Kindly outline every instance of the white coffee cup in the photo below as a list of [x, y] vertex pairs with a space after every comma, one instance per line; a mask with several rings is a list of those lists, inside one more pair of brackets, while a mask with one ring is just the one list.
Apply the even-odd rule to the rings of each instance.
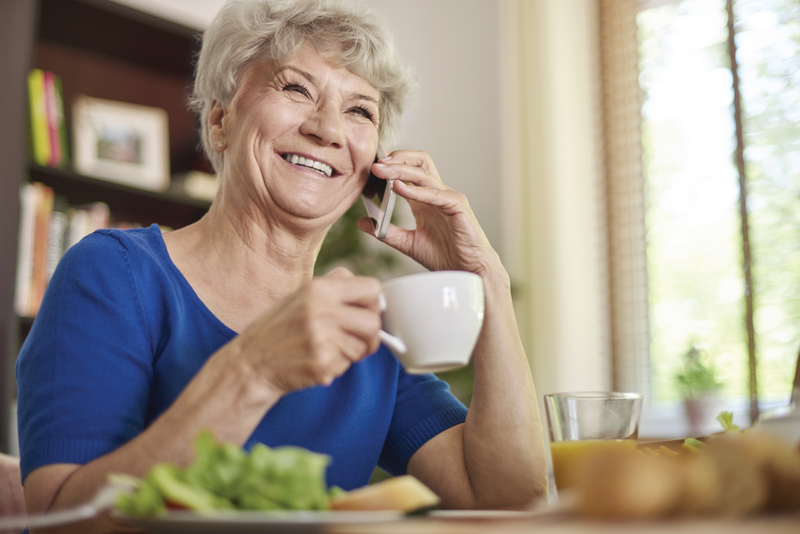
[[477, 274], [461, 271], [436, 271], [399, 277], [383, 283], [383, 295], [385, 306], [382, 316], [383, 330], [381, 338], [393, 351], [408, 373], [415, 374], [444, 371], [464, 366], [468, 363], [480, 332], [484, 316], [484, 297], [482, 280]]

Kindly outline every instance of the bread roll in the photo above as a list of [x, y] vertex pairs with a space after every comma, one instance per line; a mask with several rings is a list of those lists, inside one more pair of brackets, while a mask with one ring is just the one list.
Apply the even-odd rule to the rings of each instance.
[[769, 488], [767, 476], [762, 468], [762, 464], [744, 444], [741, 435], [734, 435], [715, 438], [702, 453], [715, 463], [720, 477], [719, 512], [724, 515], [741, 516], [759, 512], [766, 506]]
[[664, 451], [652, 450], [633, 455], [608, 451], [588, 457], [576, 479], [576, 491], [579, 510], [590, 517], [614, 519], [644, 519], [673, 514], [680, 516], [713, 515], [744, 516], [766, 511], [792, 512], [800, 510], [800, 455], [789, 443], [768, 434], [750, 433], [727, 433], [716, 436], [701, 450], [682, 450], [679, 455]]
[[721, 477], [717, 465], [708, 455], [692, 452], [688, 454], [682, 454], [674, 460], [676, 468], [680, 473], [682, 479], [680, 499], [675, 514], [684, 516], [710, 515], [721, 509]]
[[800, 510], [800, 454], [787, 442], [781, 438], [765, 433], [750, 433], [739, 437], [740, 442], [746, 453], [758, 463], [767, 480], [768, 490], [766, 509], [773, 511], [793, 511]]
[[591, 517], [605, 519], [643, 519], [659, 517], [669, 514], [677, 507], [681, 496], [681, 476], [674, 466], [676, 459], [615, 451], [604, 451], [586, 459], [577, 475], [575, 491], [580, 512]]

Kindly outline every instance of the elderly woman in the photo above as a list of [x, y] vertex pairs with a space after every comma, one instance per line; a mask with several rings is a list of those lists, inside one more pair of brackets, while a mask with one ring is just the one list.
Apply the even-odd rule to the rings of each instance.
[[[396, 129], [409, 83], [394, 54], [385, 25], [359, 3], [320, 0], [290, 1], [229, 1], [205, 33], [197, 70], [194, 103], [200, 113], [204, 146], [218, 173], [219, 191], [207, 215], [193, 225], [162, 235], [157, 228], [97, 231], [70, 250], [60, 264], [18, 363], [20, 441], [25, 492], [29, 513], [65, 509], [89, 500], [112, 472], [142, 475], [158, 461], [186, 465], [193, 459], [192, 441], [201, 429], [212, 429], [219, 440], [238, 444], [297, 445], [332, 456], [327, 482], [349, 489], [367, 484], [376, 464], [395, 475], [409, 472], [433, 489], [448, 508], [514, 508], [530, 506], [548, 490], [535, 391], [513, 313], [507, 273], [480, 228], [464, 196], [444, 185], [427, 153], [398, 150], [373, 164], [378, 147]], [[392, 226], [384, 242], [432, 270], [465, 270], [483, 277], [486, 318], [474, 354], [474, 392], [469, 412], [434, 375], [407, 375], [380, 340], [379, 281], [340, 269], [320, 278], [312, 276], [316, 256], [327, 230], [358, 199], [371, 170], [379, 179], [396, 179], [395, 192], [409, 201], [417, 223], [414, 231]], [[73, 527], [82, 532], [117, 528], [106, 518]], [[371, 233], [372, 225], [365, 217], [358, 226]]]

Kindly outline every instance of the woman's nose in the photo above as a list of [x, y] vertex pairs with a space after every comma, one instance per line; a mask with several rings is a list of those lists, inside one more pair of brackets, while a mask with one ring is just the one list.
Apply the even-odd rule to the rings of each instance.
[[320, 103], [310, 115], [306, 118], [301, 127], [301, 132], [305, 134], [318, 138], [325, 145], [344, 146], [345, 135], [343, 119], [340, 109], [332, 102]]

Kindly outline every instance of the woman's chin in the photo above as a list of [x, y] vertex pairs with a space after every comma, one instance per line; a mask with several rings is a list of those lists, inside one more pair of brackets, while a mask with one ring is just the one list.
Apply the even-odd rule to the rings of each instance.
[[335, 191], [305, 191], [295, 188], [283, 194], [278, 190], [271, 196], [274, 202], [281, 210], [292, 216], [311, 222], [315, 221], [324, 226], [332, 224], [347, 211], [354, 201], [351, 197], [342, 197], [340, 187]]
[[334, 204], [327, 198], [328, 202], [322, 201], [315, 204], [298, 202], [289, 202], [282, 205], [278, 203], [287, 217], [294, 221], [289, 225], [310, 229], [317, 227], [321, 229], [325, 229], [334, 223], [347, 209], [342, 203]]

